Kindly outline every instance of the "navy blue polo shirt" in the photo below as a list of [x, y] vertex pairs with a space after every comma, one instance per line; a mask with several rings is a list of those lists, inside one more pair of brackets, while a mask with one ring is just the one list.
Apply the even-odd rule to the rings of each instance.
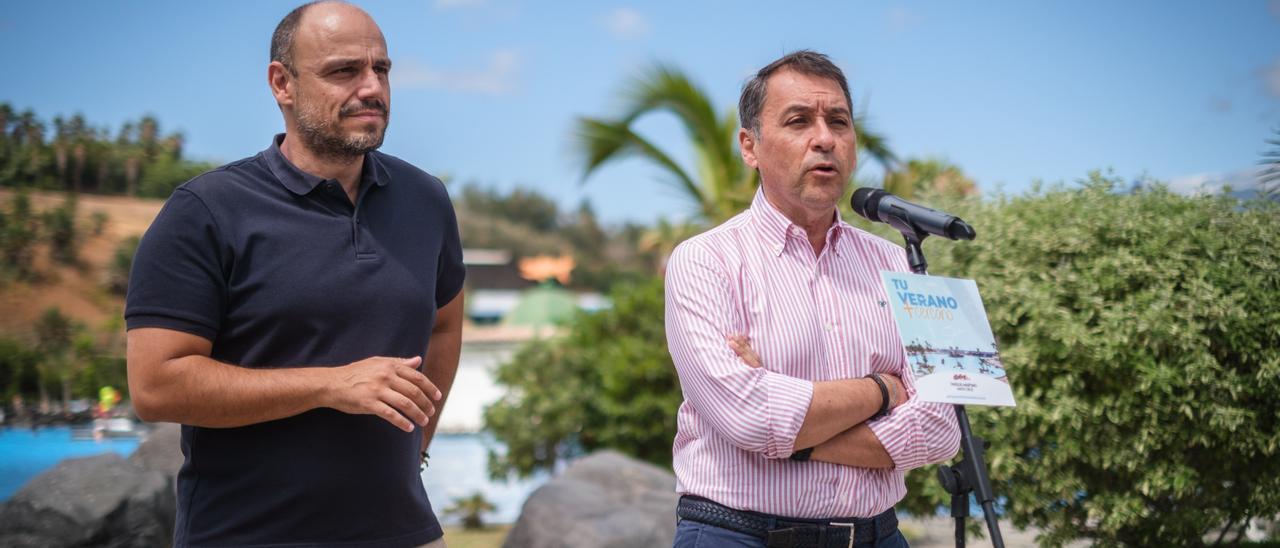
[[[211, 358], [244, 367], [339, 366], [372, 356], [425, 356], [437, 309], [452, 300], [463, 287], [464, 270], [456, 216], [441, 181], [393, 156], [372, 151], [365, 158], [358, 197], [354, 206], [336, 180], [324, 180], [295, 168], [279, 151], [280, 134], [269, 148], [257, 155], [205, 173], [177, 188], [141, 241], [132, 267], [125, 314], [128, 328], [158, 327], [191, 333], [213, 341]], [[184, 463], [178, 477], [177, 546], [308, 546], [395, 547], [421, 545], [443, 536], [419, 477], [420, 428], [408, 434], [374, 415], [349, 415], [326, 407], [278, 420], [237, 428], [181, 427]]]

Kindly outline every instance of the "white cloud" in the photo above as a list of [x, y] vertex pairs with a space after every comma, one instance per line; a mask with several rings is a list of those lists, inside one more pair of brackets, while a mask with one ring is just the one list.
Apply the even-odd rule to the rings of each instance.
[[434, 7], [441, 10], [468, 8], [477, 7], [485, 4], [486, 0], [433, 0]]
[[1167, 183], [1170, 190], [1180, 194], [1193, 195], [1214, 194], [1218, 192], [1225, 186], [1230, 186], [1233, 191], [1242, 191], [1257, 188], [1259, 183], [1260, 168], [1250, 168], [1234, 172], [1222, 173], [1207, 173], [1195, 174], [1172, 178]]
[[505, 95], [514, 92], [517, 87], [517, 78], [520, 66], [519, 54], [511, 50], [499, 50], [490, 55], [486, 66], [480, 68], [462, 69], [446, 69], [429, 66], [410, 60], [396, 66], [392, 80], [393, 86], [403, 89], [439, 89], [463, 93], [476, 93], [490, 95]]
[[646, 17], [635, 9], [627, 7], [618, 7], [608, 14], [602, 17], [601, 21], [609, 32], [614, 36], [621, 39], [635, 39], [647, 35], [650, 30], [650, 26]]
[[921, 15], [905, 7], [899, 6], [895, 6], [890, 8], [886, 14], [887, 26], [892, 33], [901, 33], [906, 31], [920, 23], [924, 19]]

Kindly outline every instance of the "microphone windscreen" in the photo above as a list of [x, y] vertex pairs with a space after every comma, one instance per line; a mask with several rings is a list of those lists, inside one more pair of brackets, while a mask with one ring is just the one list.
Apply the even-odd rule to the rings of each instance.
[[878, 192], [884, 192], [878, 189], [867, 187], [861, 187], [854, 192], [851, 198], [851, 206], [854, 212], [870, 220], [879, 222], [880, 220], [876, 211], [878, 200], [872, 200]]

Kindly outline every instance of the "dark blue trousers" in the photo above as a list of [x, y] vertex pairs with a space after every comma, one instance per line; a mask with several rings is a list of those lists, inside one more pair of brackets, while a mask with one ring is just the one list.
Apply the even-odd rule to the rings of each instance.
[[[674, 542], [673, 548], [764, 548], [766, 545], [764, 540], [745, 534], [688, 520], [681, 519], [678, 524]], [[873, 543], [863, 543], [853, 545], [860, 548], [909, 548], [907, 541], [899, 530], [893, 534], [880, 539]]]

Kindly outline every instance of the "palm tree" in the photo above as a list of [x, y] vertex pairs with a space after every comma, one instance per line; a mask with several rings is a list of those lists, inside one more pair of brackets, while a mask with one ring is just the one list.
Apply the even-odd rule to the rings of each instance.
[[496, 510], [496, 506], [486, 499], [482, 493], [478, 491], [467, 497], [454, 498], [452, 505], [444, 510], [445, 515], [462, 517], [464, 529], [472, 530], [484, 528], [482, 515]]
[[0, 102], [0, 140], [3, 140], [6, 144], [8, 141], [8, 128], [9, 122], [13, 119], [15, 112], [11, 105], [7, 102]]
[[68, 133], [68, 127], [64, 119], [60, 116], [55, 116], [52, 121], [55, 135], [53, 143], [56, 173], [59, 185], [65, 186], [67, 181], [68, 161], [68, 142], [70, 139]]
[[36, 323], [37, 347], [42, 352], [42, 360], [40, 364], [42, 379], [40, 387], [41, 408], [48, 408], [49, 397], [44, 382], [56, 380], [61, 383], [63, 411], [66, 412], [70, 401], [71, 381], [76, 365], [69, 355], [73, 339], [80, 328], [71, 318], [65, 315], [56, 307], [48, 308]]
[[[658, 64], [639, 75], [623, 92], [623, 109], [618, 117], [611, 119], [580, 117], [576, 125], [576, 143], [584, 165], [584, 180], [607, 162], [632, 157], [643, 158], [663, 169], [669, 177], [667, 181], [685, 195], [696, 206], [698, 217], [703, 221], [717, 223], [729, 218], [748, 205], [758, 184], [758, 174], [742, 163], [737, 145], [738, 122], [735, 107], [717, 114], [707, 94], [679, 69], [668, 65]], [[681, 122], [694, 150], [696, 173], [690, 173], [660, 147], [634, 130], [633, 123], [642, 116], [656, 112], [670, 112]], [[889, 169], [894, 160], [883, 137], [867, 130], [858, 117], [855, 122], [860, 149]]]
[[142, 147], [148, 160], [153, 160], [156, 155], [160, 138], [160, 129], [158, 119], [150, 115], [146, 115], [141, 118], [138, 124], [138, 142]]
[[1280, 172], [1280, 128], [1273, 130], [1277, 136], [1265, 142], [1275, 147], [1263, 154], [1260, 164], [1265, 167], [1259, 174], [1259, 194], [1266, 198], [1280, 194]]
[[41, 176], [45, 158], [42, 153], [44, 146], [44, 125], [37, 118], [33, 110], [27, 109], [9, 119], [12, 112], [6, 114], [7, 124], [11, 126], [5, 164], [0, 166], [0, 180], [31, 182], [38, 181]]
[[[674, 67], [659, 64], [649, 69], [627, 87], [623, 97], [624, 107], [620, 116], [611, 120], [583, 117], [577, 120], [577, 142], [584, 159], [584, 179], [609, 161], [632, 157], [644, 158], [665, 170], [670, 177], [669, 181], [695, 204], [699, 217], [712, 222], [726, 219], [747, 203], [756, 185], [756, 175], [746, 170], [736, 151], [737, 118], [732, 110], [717, 114], [708, 96], [683, 73]], [[697, 173], [693, 176], [657, 145], [634, 131], [632, 124], [646, 113], [669, 111], [681, 122], [694, 148]]]
[[9, 134], [9, 124], [14, 118], [15, 112], [12, 107], [8, 102], [0, 102], [0, 169], [7, 165], [12, 150], [11, 141]]

